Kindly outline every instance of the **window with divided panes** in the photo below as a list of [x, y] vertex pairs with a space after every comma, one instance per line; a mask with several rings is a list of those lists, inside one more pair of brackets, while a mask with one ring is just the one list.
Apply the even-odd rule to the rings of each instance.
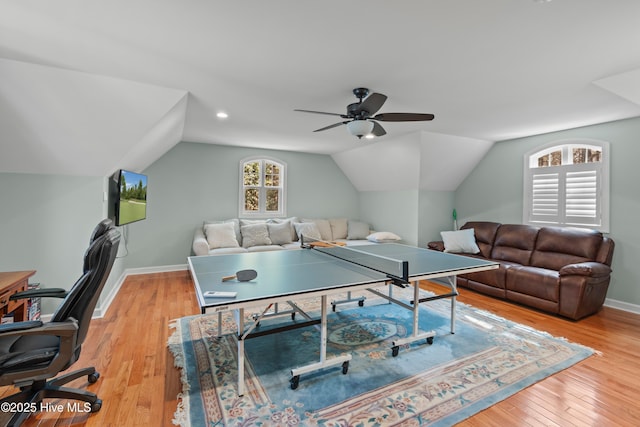
[[240, 216], [246, 217], [253, 216], [283, 216], [286, 214], [285, 209], [285, 198], [286, 180], [285, 170], [286, 166], [283, 162], [272, 159], [262, 158], [253, 158], [240, 161]]

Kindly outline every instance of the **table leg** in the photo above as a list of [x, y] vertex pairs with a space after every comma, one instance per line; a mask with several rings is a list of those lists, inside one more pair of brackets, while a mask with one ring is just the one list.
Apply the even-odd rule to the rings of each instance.
[[304, 366], [292, 369], [291, 372], [292, 377], [290, 381], [292, 389], [297, 389], [300, 375], [306, 373], [316, 371], [325, 368], [342, 364], [342, 370], [343, 374], [346, 374], [348, 369], [348, 364], [352, 357], [351, 354], [333, 357], [328, 360], [326, 356], [328, 335], [327, 328], [327, 299], [325, 294], [321, 298], [321, 317], [320, 358], [319, 362]]
[[238, 339], [237, 340], [237, 361], [238, 359], [237, 374], [238, 382], [237, 386], [238, 396], [242, 396], [244, 393], [244, 368], [245, 364], [244, 341], [245, 341], [242, 337], [244, 330], [244, 307], [234, 311], [237, 317], [236, 319]]

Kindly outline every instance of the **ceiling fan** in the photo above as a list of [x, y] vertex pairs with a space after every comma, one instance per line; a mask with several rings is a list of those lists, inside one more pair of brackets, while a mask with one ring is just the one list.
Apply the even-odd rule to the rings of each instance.
[[346, 125], [349, 132], [360, 139], [364, 136], [369, 138], [382, 136], [386, 134], [386, 130], [377, 122], [397, 122], [420, 121], [429, 121], [434, 119], [434, 114], [408, 113], [383, 113], [374, 115], [385, 103], [387, 96], [379, 93], [373, 93], [369, 96], [369, 89], [365, 88], [354, 88], [353, 93], [360, 101], [347, 105], [347, 114], [332, 113], [308, 110], [297, 109], [293, 111], [338, 116], [348, 120], [340, 122], [315, 130], [317, 132], [326, 130], [343, 125]]

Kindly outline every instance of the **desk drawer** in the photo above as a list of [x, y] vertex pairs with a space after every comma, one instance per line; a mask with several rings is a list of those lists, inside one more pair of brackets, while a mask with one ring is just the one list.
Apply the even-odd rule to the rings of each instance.
[[0, 309], [5, 308], [4, 313], [10, 313], [14, 311], [18, 308], [25, 305], [26, 299], [22, 299], [14, 301], [10, 301], [10, 296], [16, 293], [24, 291], [27, 289], [27, 281], [23, 281], [25, 282], [18, 284], [15, 288], [0, 294]]

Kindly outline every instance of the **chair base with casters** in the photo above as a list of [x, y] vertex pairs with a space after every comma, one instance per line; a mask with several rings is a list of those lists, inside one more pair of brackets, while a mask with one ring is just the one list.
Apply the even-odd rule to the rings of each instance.
[[45, 399], [61, 399], [74, 400], [87, 403], [89, 405], [80, 407], [87, 412], [95, 413], [101, 409], [102, 401], [96, 394], [86, 390], [68, 387], [64, 387], [64, 385], [85, 375], [90, 385], [96, 382], [100, 376], [93, 366], [65, 374], [48, 381], [43, 380], [39, 380], [25, 386], [20, 387], [20, 392], [4, 398], [0, 400], [0, 405], [8, 403], [19, 403], [13, 407], [18, 408], [27, 409], [23, 412], [19, 412], [15, 411], [13, 416], [5, 425], [9, 427], [19, 426], [31, 415], [35, 412], [41, 410], [45, 405], [41, 402]]

